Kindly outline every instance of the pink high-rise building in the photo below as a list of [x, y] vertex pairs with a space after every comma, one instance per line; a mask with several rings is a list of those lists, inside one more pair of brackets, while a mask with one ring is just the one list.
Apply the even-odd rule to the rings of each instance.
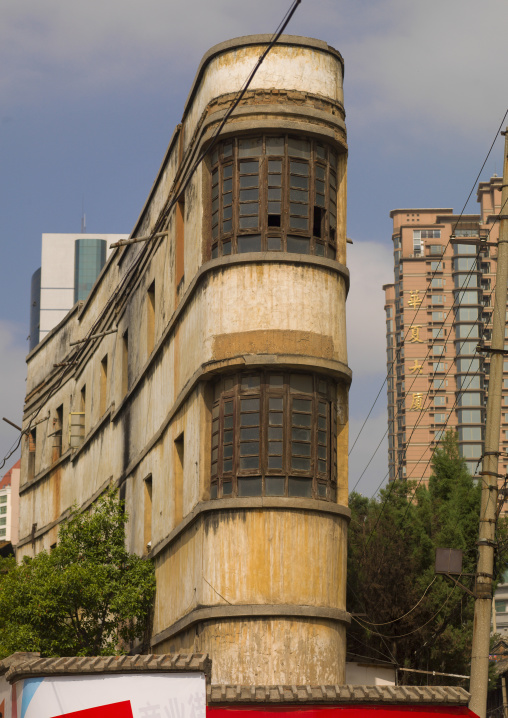
[[[479, 214], [457, 215], [450, 208], [410, 209], [393, 209], [394, 283], [384, 286], [387, 332], [389, 479], [424, 480], [430, 476], [432, 451], [447, 428], [457, 429], [460, 450], [473, 474], [478, 472], [483, 449], [485, 416], [489, 371], [489, 354], [479, 350], [478, 344], [490, 343], [493, 294], [495, 284], [502, 178], [494, 176], [487, 182], [480, 182], [478, 189]], [[502, 441], [501, 450], [508, 451], [508, 360], [503, 387]], [[507, 472], [508, 457], [501, 457], [500, 472]]]

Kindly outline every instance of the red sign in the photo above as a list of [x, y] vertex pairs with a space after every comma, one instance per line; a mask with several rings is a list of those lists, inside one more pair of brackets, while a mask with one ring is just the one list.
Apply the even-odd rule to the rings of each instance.
[[405, 705], [345, 705], [325, 706], [321, 705], [283, 706], [278, 707], [270, 706], [265, 709], [258, 706], [207, 708], [207, 718], [402, 718], [411, 714], [412, 718], [477, 718], [475, 714], [465, 706], [427, 706], [411, 704]]
[[133, 715], [130, 700], [124, 701], [83, 710], [76, 711], [71, 713], [61, 714], [60, 716], [56, 716], [53, 718], [133, 718]]

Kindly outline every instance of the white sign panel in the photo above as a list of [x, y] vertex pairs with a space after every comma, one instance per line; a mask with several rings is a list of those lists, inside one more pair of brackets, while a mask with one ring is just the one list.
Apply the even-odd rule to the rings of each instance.
[[[15, 683], [13, 687], [13, 703], [12, 718], [206, 718], [206, 683], [204, 674], [190, 673], [167, 674], [157, 673], [140, 674], [73, 676], [29, 678]], [[11, 718], [8, 713], [4, 718]]]

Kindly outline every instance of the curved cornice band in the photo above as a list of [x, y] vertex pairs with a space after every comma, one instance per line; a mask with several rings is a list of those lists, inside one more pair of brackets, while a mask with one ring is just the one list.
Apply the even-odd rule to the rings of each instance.
[[152, 647], [173, 637], [197, 623], [213, 620], [235, 620], [245, 618], [262, 618], [269, 619], [273, 617], [280, 618], [310, 618], [316, 620], [326, 620], [349, 624], [351, 620], [350, 614], [344, 610], [328, 607], [287, 604], [250, 604], [234, 605], [228, 604], [196, 608], [163, 631], [155, 635], [151, 640]]

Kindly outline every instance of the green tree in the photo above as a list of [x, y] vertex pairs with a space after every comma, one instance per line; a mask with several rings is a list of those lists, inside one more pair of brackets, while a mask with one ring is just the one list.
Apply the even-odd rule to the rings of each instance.
[[[481, 487], [471, 476], [459, 451], [456, 433], [449, 430], [434, 454], [428, 487], [410, 482], [395, 482], [382, 492], [379, 501], [352, 494], [350, 500], [352, 515], [348, 543], [348, 610], [358, 614], [348, 633], [348, 651], [353, 654], [394, 660], [401, 666], [418, 669], [467, 674], [469, 670], [474, 606], [473, 598], [444, 578], [434, 574], [435, 551], [439, 546], [463, 550], [463, 574], [475, 574]], [[498, 542], [497, 569], [500, 574], [506, 562], [506, 521], [498, 521]], [[464, 575], [460, 581], [472, 588], [472, 579]], [[410, 674], [409, 683], [418, 682], [417, 674]]]
[[58, 545], [49, 553], [44, 551], [16, 566], [11, 559], [4, 559], [0, 566], [0, 659], [16, 651], [38, 651], [44, 656], [73, 656], [110, 655], [124, 652], [130, 641], [143, 638], [149, 626], [155, 589], [154, 568], [152, 562], [128, 553], [125, 548], [125, 526], [127, 519], [122, 503], [111, 490], [97, 501], [90, 511], [81, 513], [74, 509], [69, 519], [60, 527]]

